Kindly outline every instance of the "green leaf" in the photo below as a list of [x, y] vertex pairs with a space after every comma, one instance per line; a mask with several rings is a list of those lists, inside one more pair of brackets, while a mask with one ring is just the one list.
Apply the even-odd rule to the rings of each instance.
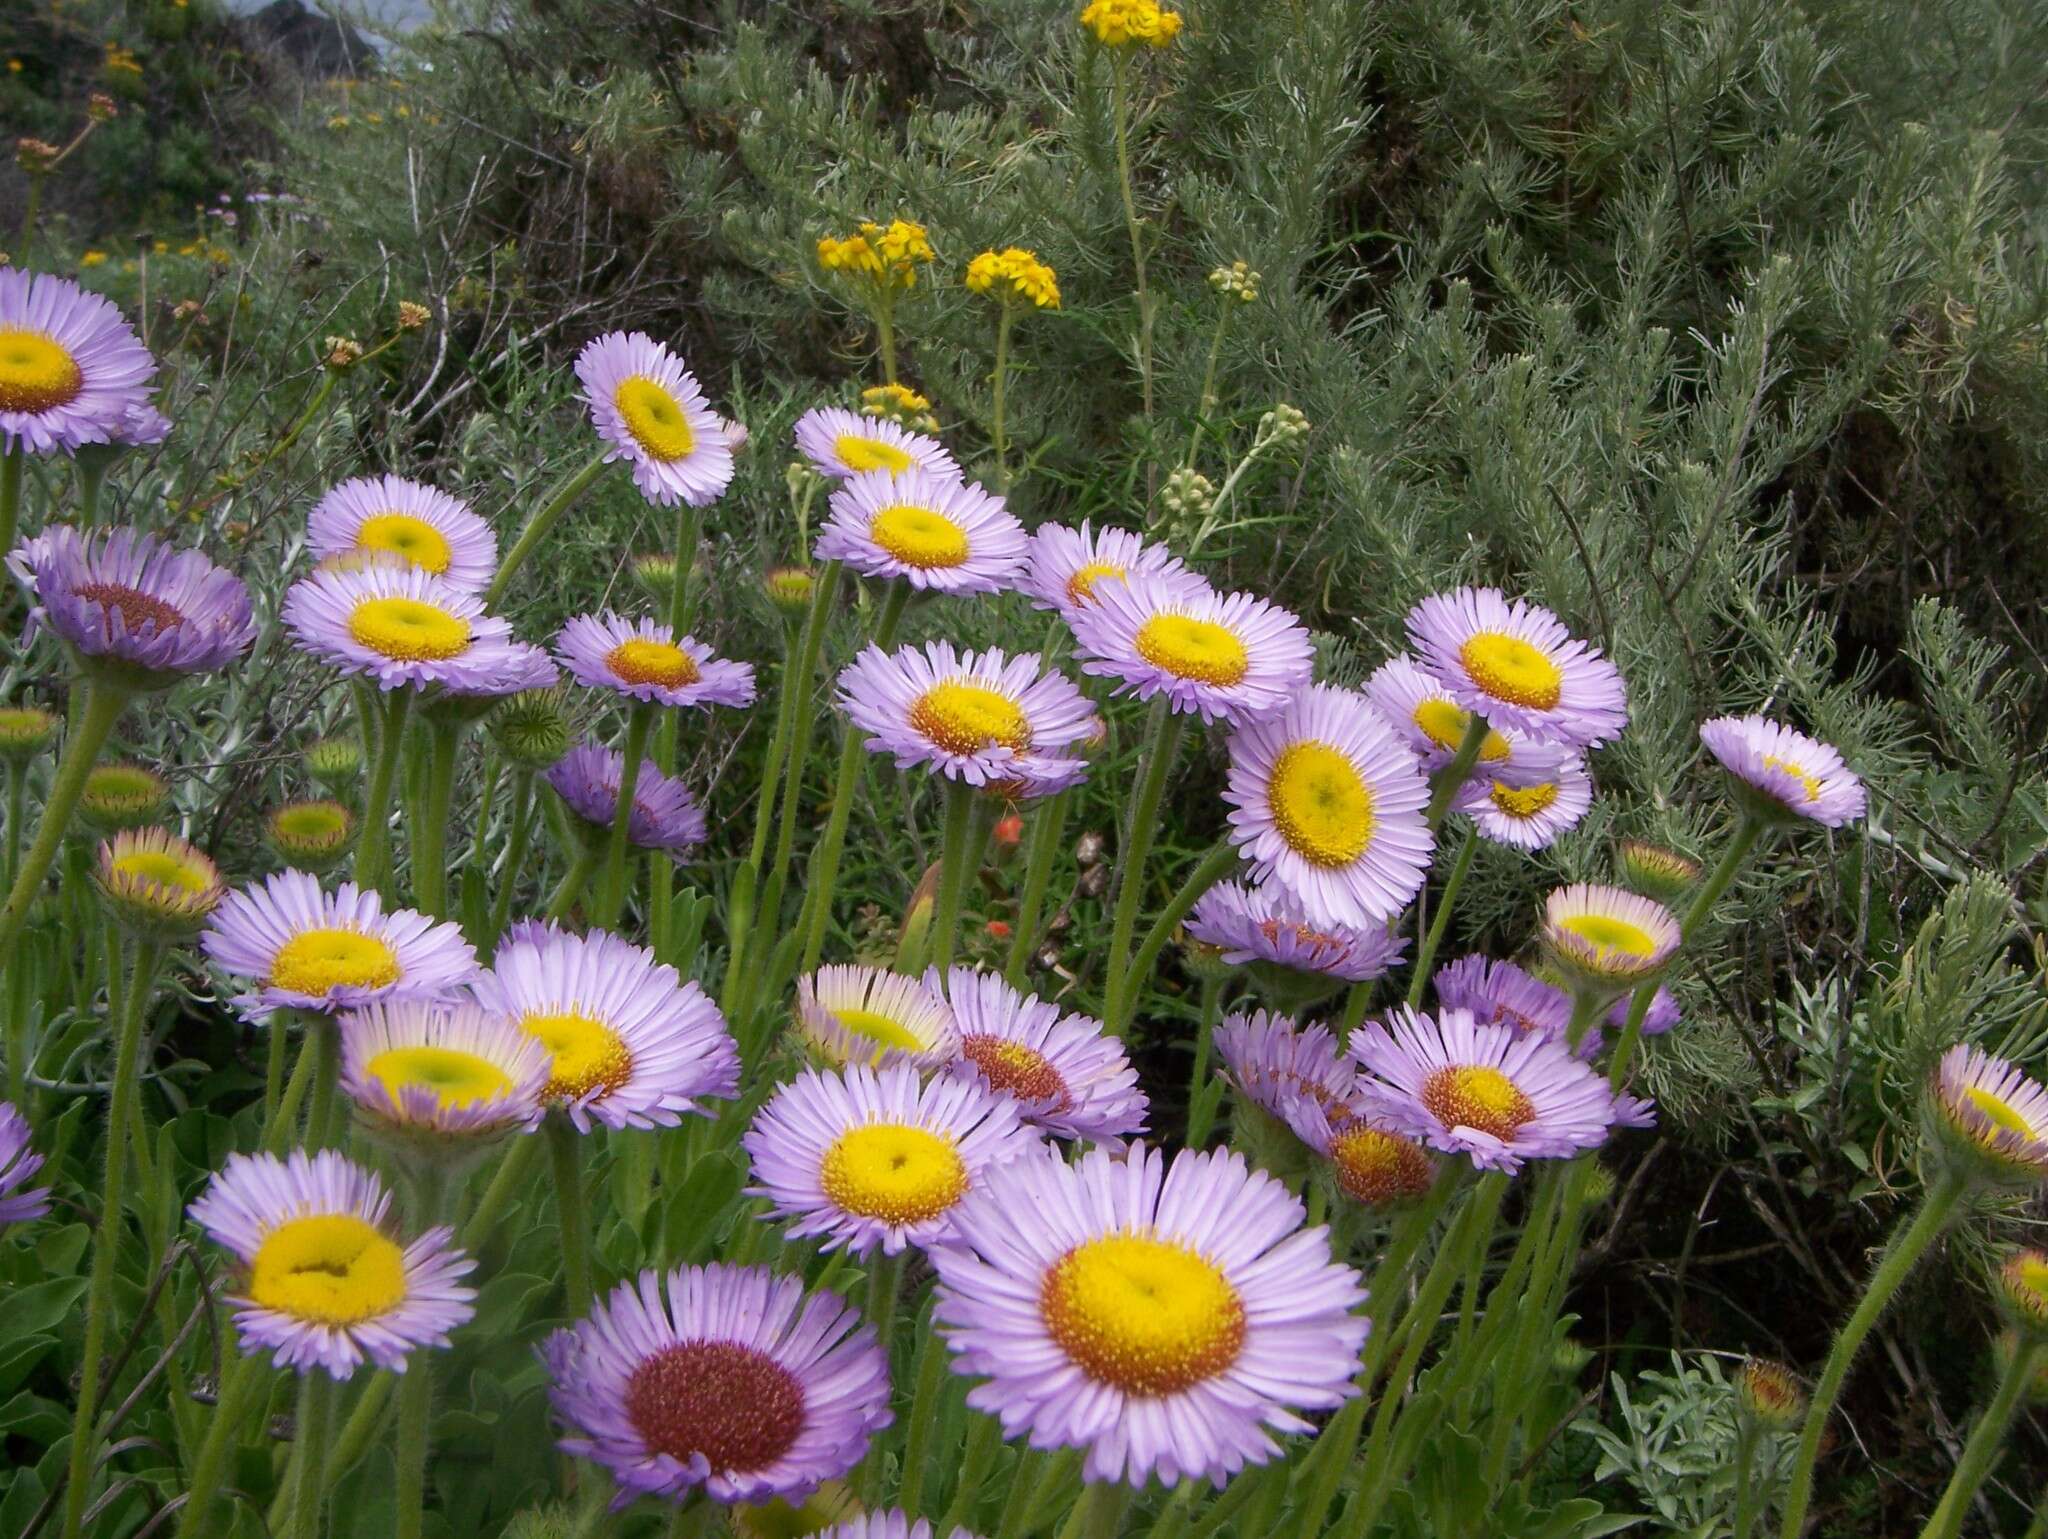
[[50, 1331], [69, 1315], [86, 1290], [87, 1278], [63, 1277], [16, 1290], [7, 1295], [4, 1308], [0, 1308], [0, 1345], [26, 1337]]

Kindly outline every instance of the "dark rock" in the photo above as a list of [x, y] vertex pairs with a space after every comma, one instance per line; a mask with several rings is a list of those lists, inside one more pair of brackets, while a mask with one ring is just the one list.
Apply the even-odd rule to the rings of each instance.
[[374, 47], [348, 23], [305, 5], [304, 0], [276, 0], [247, 18], [252, 35], [291, 62], [303, 75], [318, 79], [360, 76], [376, 72], [378, 56]]

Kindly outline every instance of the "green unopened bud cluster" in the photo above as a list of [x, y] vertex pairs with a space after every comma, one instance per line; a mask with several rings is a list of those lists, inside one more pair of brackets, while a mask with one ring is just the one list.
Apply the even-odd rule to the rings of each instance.
[[1177, 518], [1198, 518], [1206, 514], [1214, 504], [1217, 489], [1209, 479], [1191, 468], [1183, 467], [1175, 470], [1168, 476], [1161, 490], [1161, 503], [1168, 513]]
[[1226, 266], [1220, 266], [1210, 272], [1207, 280], [1213, 291], [1228, 299], [1234, 299], [1241, 303], [1251, 303], [1258, 298], [1262, 275], [1241, 259]]

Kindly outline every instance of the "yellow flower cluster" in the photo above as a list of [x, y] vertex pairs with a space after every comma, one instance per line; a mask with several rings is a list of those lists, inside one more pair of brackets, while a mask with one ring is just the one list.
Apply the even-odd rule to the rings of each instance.
[[129, 73], [139, 77], [143, 72], [143, 67], [131, 50], [109, 40], [104, 46], [103, 67], [110, 72]]
[[1000, 252], [987, 250], [970, 260], [964, 281], [970, 290], [1007, 300], [1013, 298], [1023, 299], [1040, 308], [1059, 308], [1060, 295], [1054, 270], [1029, 249], [1010, 247]]
[[864, 389], [861, 393], [861, 409], [864, 414], [887, 419], [914, 430], [936, 434], [940, 426], [928, 398], [921, 393], [899, 384], [885, 384]]
[[97, 249], [89, 249], [80, 256], [80, 267], [90, 268], [102, 265], [108, 260], [105, 252]]
[[896, 218], [886, 228], [864, 220], [855, 234], [843, 239], [822, 236], [817, 243], [818, 262], [827, 270], [868, 278], [883, 285], [908, 289], [914, 286], [917, 266], [935, 261], [935, 254], [923, 225]]
[[1141, 44], [1163, 49], [1183, 27], [1180, 13], [1163, 8], [1154, 0], [1091, 0], [1080, 16], [1080, 21], [1105, 47], [1123, 47]]

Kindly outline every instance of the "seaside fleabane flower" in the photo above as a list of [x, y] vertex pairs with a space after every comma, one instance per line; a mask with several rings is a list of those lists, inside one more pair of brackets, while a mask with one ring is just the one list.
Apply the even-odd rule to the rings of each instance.
[[257, 633], [245, 584], [194, 550], [175, 550], [149, 535], [125, 527], [83, 536], [69, 525], [57, 525], [17, 549], [9, 562], [34, 597], [27, 634], [46, 628], [54, 633], [83, 671], [108, 677], [126, 689], [165, 690], [187, 675], [217, 670], [246, 651]]
[[680, 1503], [698, 1490], [719, 1503], [798, 1499], [858, 1465], [875, 1433], [892, 1422], [887, 1358], [856, 1310], [829, 1289], [807, 1296], [801, 1278], [776, 1276], [766, 1268], [717, 1264], [641, 1274], [599, 1301], [588, 1318], [550, 1336], [540, 1349], [555, 1415], [569, 1433], [558, 1446], [607, 1467], [618, 1485], [614, 1511], [647, 1494]]
[[594, 1120], [611, 1128], [675, 1126], [684, 1114], [715, 1116], [718, 1108], [704, 1103], [734, 1098], [739, 1089], [739, 1054], [724, 1018], [703, 990], [647, 950], [604, 930], [577, 935], [546, 928], [520, 933], [499, 946], [490, 969], [474, 977], [469, 988], [482, 1008], [507, 1018], [546, 1049], [552, 1059], [541, 1097], [587, 1133]]
[[1224, 1075], [1236, 1093], [1268, 1116], [1285, 1123], [1291, 1101], [1304, 1096], [1334, 1116], [1341, 1115], [1354, 1099], [1356, 1072], [1327, 1028], [1316, 1026], [1304, 1029], [1288, 1016], [1262, 1010], [1246, 1014], [1230, 1014], [1214, 1030], [1213, 1041]]
[[1700, 726], [1700, 740], [1729, 774], [1748, 812], [1779, 826], [1808, 821], [1836, 829], [1863, 817], [1868, 798], [1861, 780], [1846, 767], [1838, 750], [1760, 715], [1715, 718]]
[[606, 333], [585, 345], [574, 368], [598, 435], [611, 447], [606, 460], [630, 460], [635, 485], [647, 500], [666, 507], [684, 501], [700, 508], [718, 499], [736, 471], [725, 422], [711, 409], [698, 381], [670, 349], [638, 331]]
[[611, 690], [628, 698], [675, 708], [718, 705], [742, 707], [752, 704], [756, 693], [753, 665], [714, 657], [709, 647], [687, 635], [678, 640], [671, 626], [646, 617], [634, 621], [609, 611], [570, 618], [556, 637], [556, 654], [563, 668], [585, 686]]
[[133, 933], [165, 940], [185, 938], [198, 929], [227, 893], [217, 865], [195, 846], [163, 829], [124, 830], [100, 845], [92, 877], [95, 888], [119, 925]]
[[2048, 1184], [2048, 1091], [2011, 1063], [1967, 1044], [1957, 1044], [1944, 1053], [1930, 1078], [1925, 1123], [1940, 1148], [1974, 1179], [1998, 1186], [2026, 1189]]
[[1467, 779], [1453, 800], [1453, 809], [1472, 818], [1482, 838], [1527, 852], [1546, 848], [1580, 822], [1592, 806], [1593, 784], [1579, 756], [1561, 756], [1556, 767], [1546, 777], [1515, 785], [1480, 771]]
[[[652, 759], [642, 759], [629, 819], [628, 840], [636, 848], [663, 851], [676, 858], [705, 841], [707, 818], [681, 779], [662, 773]], [[545, 770], [545, 781], [556, 791], [586, 837], [607, 837], [617, 808], [624, 761], [622, 752], [583, 742]]]
[[384, 911], [379, 894], [343, 882], [333, 894], [323, 892], [317, 877], [288, 869], [228, 895], [213, 913], [200, 943], [207, 958], [224, 971], [256, 986], [232, 1002], [249, 1021], [261, 1023], [280, 1007], [329, 1011], [363, 1006], [384, 998], [447, 998], [476, 972], [475, 951], [456, 924], [440, 923], [412, 910]]
[[1359, 1028], [1350, 1038], [1350, 1051], [1362, 1067], [1355, 1086], [1359, 1109], [1383, 1125], [1447, 1153], [1467, 1155], [1478, 1167], [1514, 1172], [1530, 1158], [1567, 1158], [1603, 1143], [1616, 1118], [1616, 1100], [1604, 1077], [1579, 1059], [1562, 1043], [1500, 1025], [1482, 1025], [1467, 1011], [1446, 1008], [1433, 1017], [1402, 1008], [1387, 1021]]
[[1078, 530], [1054, 523], [1043, 524], [1031, 535], [1024, 565], [1017, 578], [1017, 588], [1031, 598], [1034, 607], [1059, 613], [1071, 626], [1074, 615], [1094, 601], [1095, 584], [1105, 579], [1128, 580], [1135, 574], [1154, 573], [1169, 577], [1193, 577], [1184, 564], [1163, 546], [1148, 542], [1132, 531], [1106, 527], [1097, 531], [1085, 520]]
[[348, 570], [330, 568], [299, 580], [285, 594], [281, 617], [300, 649], [351, 675], [372, 679], [382, 690], [443, 685], [458, 693], [489, 695], [535, 687], [540, 664], [553, 676], [543, 650], [514, 638], [508, 621], [487, 613], [481, 596], [423, 570], [384, 562]]
[[1229, 741], [1230, 771], [1223, 798], [1229, 808], [1230, 838], [1250, 861], [1255, 879], [1274, 882], [1294, 898], [1313, 923], [1364, 926], [1385, 921], [1409, 904], [1426, 879], [1433, 842], [1424, 814], [1431, 792], [1414, 757], [1360, 694], [1327, 685], [1311, 685], [1281, 710], [1237, 727]]
[[1598, 884], [1577, 883], [1553, 891], [1546, 900], [1541, 935], [1550, 962], [1573, 986], [1594, 992], [1620, 993], [1652, 980], [1667, 967], [1681, 940], [1680, 925], [1665, 906], [1626, 889]]
[[939, 1278], [934, 1312], [961, 1373], [985, 1379], [967, 1394], [970, 1406], [999, 1418], [1008, 1437], [1026, 1433], [1033, 1447], [1083, 1449], [1085, 1479], [1141, 1485], [1155, 1475], [1167, 1485], [1188, 1477], [1220, 1484], [1244, 1464], [1265, 1462], [1280, 1452], [1271, 1434], [1313, 1430], [1297, 1412], [1329, 1410], [1350, 1397], [1369, 1321], [1352, 1311], [1365, 1296], [1357, 1272], [1332, 1260], [1327, 1229], [1303, 1227], [1304, 1207], [1281, 1183], [1230, 1152], [1181, 1152], [1168, 1166], [1160, 1151], [1137, 1144], [1125, 1156], [1093, 1149], [1071, 1166], [1050, 1151], [995, 1167], [958, 1207], [951, 1236], [929, 1253]]
[[1624, 685], [1618, 670], [1595, 647], [1572, 637], [1554, 613], [1521, 599], [1510, 601], [1496, 588], [1464, 588], [1424, 598], [1407, 616], [1407, 632], [1423, 666], [1438, 677], [1455, 703], [1486, 718], [1489, 726], [1510, 728], [1540, 740], [1583, 749], [1618, 738], [1628, 719]]
[[[943, 983], [959, 1034], [960, 1056], [949, 1070], [1016, 1099], [1024, 1121], [1059, 1137], [1111, 1143], [1143, 1133], [1148, 1104], [1124, 1048], [1097, 1020], [1011, 988], [999, 974], [958, 965], [949, 971]], [[927, 987], [937, 989], [941, 980], [928, 972]]]
[[1378, 923], [1361, 926], [1311, 924], [1301, 907], [1284, 892], [1269, 886], [1254, 887], [1227, 881], [1206, 891], [1197, 901], [1184, 927], [1192, 938], [1221, 948], [1224, 961], [1235, 965], [1268, 966], [1292, 973], [1355, 983], [1383, 977], [1402, 957], [1409, 938]]
[[1021, 1118], [1017, 1101], [973, 1081], [942, 1075], [925, 1082], [915, 1068], [899, 1062], [874, 1072], [859, 1064], [828, 1072], [807, 1068], [769, 1099], [743, 1137], [755, 1182], [749, 1194], [767, 1199], [789, 1224], [790, 1238], [817, 1238], [826, 1251], [844, 1247], [857, 1258], [899, 1254], [908, 1246], [927, 1248], [947, 1232], [953, 1212], [992, 1167], [1042, 1146], [1042, 1137]]
[[0, 1231], [9, 1225], [31, 1221], [49, 1212], [49, 1188], [24, 1189], [42, 1168], [44, 1160], [30, 1145], [31, 1130], [25, 1118], [11, 1103], [0, 1101]]
[[1284, 1119], [1292, 1133], [1327, 1164], [1332, 1181], [1343, 1195], [1368, 1207], [1379, 1208], [1415, 1201], [1428, 1192], [1437, 1175], [1437, 1161], [1419, 1142], [1349, 1108], [1334, 1111], [1310, 1096], [1297, 1093], [1286, 1102]]
[[479, 592], [490, 583], [498, 562], [498, 543], [490, 526], [463, 501], [445, 492], [398, 475], [355, 477], [335, 485], [318, 501], [308, 518], [307, 535], [310, 552], [319, 560], [355, 552], [385, 552], [458, 588]]
[[233, 1154], [188, 1211], [209, 1236], [239, 1259], [244, 1273], [240, 1290], [230, 1296], [243, 1353], [268, 1352], [277, 1366], [306, 1374], [318, 1367], [338, 1381], [351, 1377], [366, 1359], [385, 1371], [405, 1372], [412, 1351], [448, 1344], [449, 1332], [473, 1317], [475, 1290], [460, 1283], [475, 1265], [444, 1227], [431, 1229], [404, 1244], [391, 1222], [391, 1198], [379, 1178], [331, 1149], [310, 1156], [297, 1150], [288, 1157]]
[[0, 265], [0, 451], [68, 455], [83, 446], [116, 442], [132, 410], [148, 404], [148, 384], [158, 365], [118, 308], [107, 299], [58, 276]]
[[978, 484], [913, 466], [900, 473], [883, 469], [849, 477], [831, 492], [828, 517], [814, 546], [817, 561], [841, 560], [861, 575], [878, 579], [901, 578], [916, 588], [955, 594], [998, 592], [1011, 584], [1024, 558], [1027, 542], [1022, 526], [1008, 510], [1003, 498]]
[[913, 431], [885, 417], [857, 414], [842, 407], [818, 407], [799, 416], [794, 427], [796, 448], [820, 474], [837, 480], [877, 472], [898, 475], [916, 468], [943, 479], [959, 479], [961, 472], [957, 461], [935, 437]]
[[1438, 969], [1431, 984], [1440, 1010], [1469, 1012], [1480, 1024], [1504, 1024], [1520, 1034], [1561, 1042], [1566, 1038], [1572, 1014], [1572, 997], [1564, 990], [1538, 978], [1511, 961], [1492, 959], [1474, 952]]
[[1034, 761], [1056, 757], [1089, 736], [1098, 720], [1095, 708], [1064, 674], [1044, 671], [1044, 660], [1036, 653], [960, 652], [943, 639], [888, 652], [870, 644], [838, 677], [838, 702], [855, 727], [868, 734], [867, 748], [891, 754], [900, 769], [924, 764], [941, 775], [975, 785], [1029, 777]]
[[1164, 694], [1173, 710], [1237, 724], [1280, 710], [1309, 682], [1314, 652], [1306, 629], [1295, 616], [1248, 593], [1220, 594], [1193, 575], [1134, 571], [1123, 579], [1101, 579], [1092, 586], [1090, 603], [1069, 619], [1086, 673], [1116, 680], [1113, 693], [1147, 699]]
[[1179, 13], [1161, 6], [1154, 0], [1092, 0], [1080, 13], [1080, 23], [1106, 47], [1117, 48], [1144, 46], [1163, 48], [1180, 32], [1184, 20]]
[[368, 1122], [391, 1131], [479, 1138], [516, 1129], [530, 1130], [540, 1122], [552, 1059], [540, 1041], [514, 1023], [471, 1004], [410, 1000], [347, 1012], [341, 1016], [341, 1087]]
[[1060, 308], [1060, 296], [1055, 271], [1032, 251], [1025, 248], [1009, 247], [1000, 251], [986, 250], [971, 259], [965, 272], [964, 284], [970, 291], [990, 296], [1004, 303], [1024, 303], [1036, 308]]
[[928, 1072], [959, 1057], [959, 1031], [948, 1001], [924, 980], [873, 967], [834, 963], [798, 980], [793, 1018], [797, 1033], [810, 1049], [829, 1063], [880, 1068], [899, 1061]]
[[963, 1527], [955, 1527], [941, 1535], [927, 1519], [913, 1518], [898, 1509], [888, 1509], [844, 1519], [816, 1532], [813, 1539], [980, 1539]]

